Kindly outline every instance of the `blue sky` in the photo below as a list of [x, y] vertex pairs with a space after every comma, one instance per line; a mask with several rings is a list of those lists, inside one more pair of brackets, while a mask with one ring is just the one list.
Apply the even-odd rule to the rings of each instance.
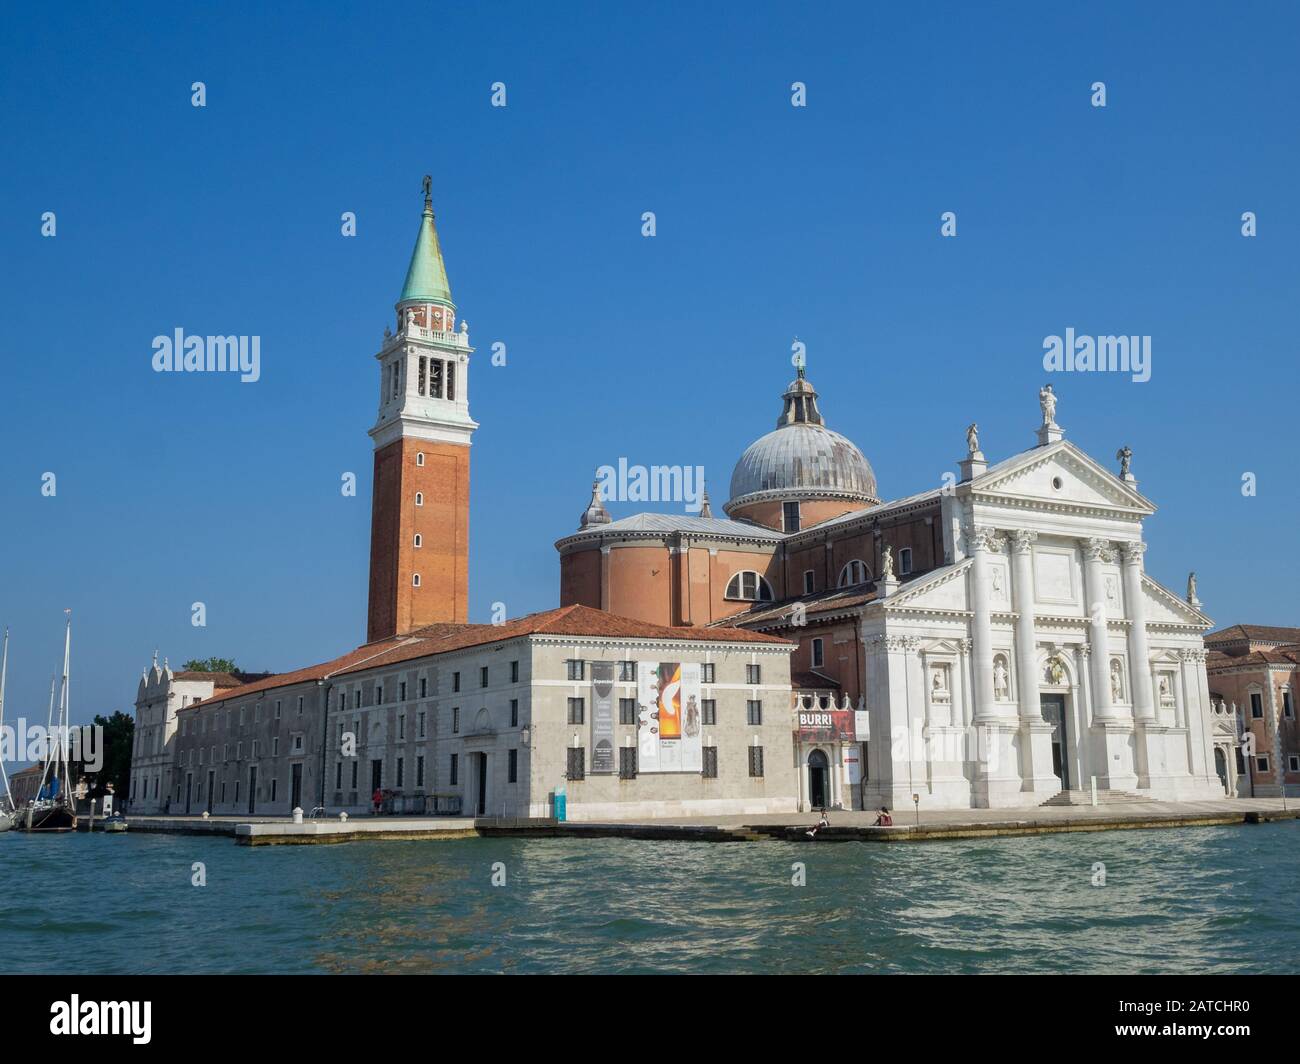
[[[1058, 419], [1074, 441], [1109, 466], [1119, 445], [1130, 444], [1141, 489], [1161, 507], [1146, 527], [1151, 575], [1180, 591], [1190, 568], [1215, 622], [1297, 623], [1296, 338], [1297, 13], [1293, 5], [1040, 5], [424, 4], [312, 5], [6, 7], [0, 39], [0, 313], [0, 622], [12, 627], [8, 712], [42, 716], [65, 606], [75, 610], [73, 719], [130, 706], [139, 672], [156, 646], [176, 664], [192, 656], [230, 655], [245, 669], [288, 669], [333, 656], [364, 639], [376, 353], [416, 235], [422, 174], [429, 172], [453, 293], [478, 351], [469, 383], [474, 418], [471, 619], [486, 620], [494, 600], [516, 615], [558, 603], [556, 539], [574, 530], [600, 463], [703, 464], [719, 504], [740, 451], [773, 426], [797, 334], [829, 423], [865, 450], [887, 499], [931, 487], [964, 454], [964, 426], [977, 419], [990, 462], [1032, 445], [1044, 336], [1065, 332], [1151, 335], [1153, 379], [1140, 385], [1119, 374], [1057, 375]], [[260, 382], [151, 372], [151, 338], [176, 329], [262, 337]], [[1256, 211], [1260, 235], [1242, 238], [1240, 214]], [[957, 238], [939, 236], [944, 210], [958, 214]], [[807, 83], [808, 107], [790, 106], [791, 82]], [[340, 236], [341, 212], [357, 212], [358, 236]], [[190, 106], [191, 82], [206, 82], [207, 107]], [[207, 628], [190, 626], [193, 601], [207, 603]], [[340, 495], [344, 471], [358, 473], [358, 497]], [[57, 213], [57, 237], [40, 236], [42, 212]], [[658, 236], [639, 235], [645, 210], [657, 213]], [[495, 81], [506, 83], [508, 107], [489, 106]], [[1107, 83], [1107, 107], [1089, 105], [1096, 80]], [[507, 344], [507, 366], [488, 364], [495, 341]], [[40, 495], [45, 471], [57, 473], [57, 497]], [[1256, 497], [1240, 494], [1245, 471], [1258, 476]]]

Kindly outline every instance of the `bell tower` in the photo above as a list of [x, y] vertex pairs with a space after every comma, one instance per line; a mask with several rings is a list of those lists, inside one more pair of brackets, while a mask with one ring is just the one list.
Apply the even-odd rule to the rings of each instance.
[[424, 206], [415, 246], [396, 310], [396, 332], [386, 329], [383, 347], [378, 354], [380, 389], [377, 421], [369, 433], [375, 443], [367, 639], [372, 642], [438, 622], [466, 623], [468, 614], [468, 532], [471, 435], [478, 426], [469, 415], [467, 393], [468, 362], [472, 352], [465, 321], [458, 328], [432, 209], [429, 176], [424, 177]]

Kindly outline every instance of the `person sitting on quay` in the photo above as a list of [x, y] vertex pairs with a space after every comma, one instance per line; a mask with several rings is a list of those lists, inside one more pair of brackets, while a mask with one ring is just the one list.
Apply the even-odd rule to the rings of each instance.
[[878, 815], [874, 822], [874, 826], [893, 826], [893, 822], [892, 817], [887, 807], [882, 806]]
[[815, 838], [818, 831], [825, 827], [829, 826], [827, 811], [824, 806], [821, 811], [818, 823], [815, 827], [805, 833], [811, 838]]

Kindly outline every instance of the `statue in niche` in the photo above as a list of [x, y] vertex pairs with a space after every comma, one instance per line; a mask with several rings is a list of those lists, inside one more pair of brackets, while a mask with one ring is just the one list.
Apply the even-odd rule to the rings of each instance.
[[1120, 703], [1124, 701], [1122, 667], [1118, 659], [1112, 659], [1110, 667], [1110, 678], [1112, 702], [1116, 703]]
[[1108, 605], [1114, 606], [1118, 607], [1119, 601], [1118, 585], [1114, 577], [1107, 575], [1105, 582], [1105, 595]]
[[1043, 419], [1043, 427], [1055, 427], [1055, 420], [1054, 416], [1057, 403], [1057, 398], [1053, 391], [1052, 385], [1048, 382], [1039, 392], [1040, 407]]
[[1065, 677], [1065, 668], [1059, 657], [1054, 656], [1048, 660], [1046, 667], [1046, 677], [1049, 683], [1055, 685], [1063, 684]]
[[993, 671], [995, 700], [1009, 700], [1009, 674], [1004, 660], [1000, 655], [995, 657]]
[[968, 454], [973, 455], [980, 453], [978, 434], [978, 427], [977, 423], [973, 423], [966, 429], [966, 435], [968, 450]]
[[1161, 674], [1159, 681], [1159, 691], [1161, 702], [1169, 702], [1173, 701], [1169, 678], [1167, 674]]
[[938, 666], [933, 671], [933, 682], [932, 686], [935, 693], [944, 693], [947, 689], [946, 669], [942, 666]]
[[992, 592], [995, 597], [1001, 599], [1005, 598], [1004, 582], [1003, 573], [1001, 567], [996, 565], [992, 567]]
[[415, 329], [417, 326], [417, 317], [416, 310], [413, 308], [408, 309], [406, 323], [408, 331]]

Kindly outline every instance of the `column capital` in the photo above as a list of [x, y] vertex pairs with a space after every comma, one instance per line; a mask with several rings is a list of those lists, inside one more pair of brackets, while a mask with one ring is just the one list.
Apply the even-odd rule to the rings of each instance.
[[1086, 661], [1090, 657], [1092, 650], [1091, 642], [1083, 642], [1077, 646], [1077, 652], [1082, 660]]
[[1112, 556], [1111, 542], [1102, 538], [1091, 537], [1081, 541], [1083, 551], [1086, 559], [1094, 562], [1110, 561]]
[[1037, 531], [1031, 530], [1018, 529], [1011, 532], [1011, 541], [1014, 552], [1018, 554], [1024, 554], [1029, 552], [1038, 535]]
[[973, 550], [977, 551], [1000, 552], [1005, 544], [1005, 538], [992, 526], [968, 525], [965, 531]]
[[1130, 564], [1141, 564], [1145, 552], [1148, 546], [1144, 543], [1139, 541], [1137, 542], [1126, 542], [1119, 544], [1119, 549], [1124, 561]]
[[973, 640], [966, 638], [957, 641], [957, 647], [959, 652], [962, 656], [966, 656], [970, 654], [973, 648]]

